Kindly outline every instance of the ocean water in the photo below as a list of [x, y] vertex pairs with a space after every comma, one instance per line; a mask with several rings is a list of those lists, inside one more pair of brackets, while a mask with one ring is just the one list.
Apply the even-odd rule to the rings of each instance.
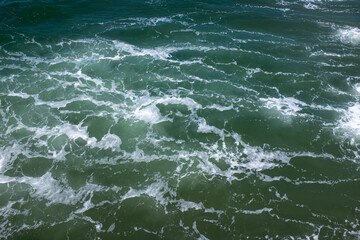
[[132, 0], [77, 1], [61, 0], [0, 0], [0, 239], [360, 239], [360, 1], [356, 0], [198, 0]]

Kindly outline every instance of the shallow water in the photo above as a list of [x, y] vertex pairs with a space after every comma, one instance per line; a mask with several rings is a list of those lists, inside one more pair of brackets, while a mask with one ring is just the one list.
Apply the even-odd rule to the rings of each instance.
[[17, 239], [304, 239], [358, 239], [360, 235], [360, 20], [360, 1], [305, 0], [235, 1], [89, 1], [4, 1], [0, 2], [0, 189], [0, 238]]

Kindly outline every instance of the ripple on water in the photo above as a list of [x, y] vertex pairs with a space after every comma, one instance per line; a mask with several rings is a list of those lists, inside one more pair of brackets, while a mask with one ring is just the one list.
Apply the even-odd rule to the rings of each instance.
[[[357, 9], [345, 9], [343, 1], [279, 1], [258, 5], [251, 3], [233, 5], [213, 3], [198, 2], [194, 3], [154, 1], [147, 4], [158, 16], [133, 3], [112, 6], [117, 16], [100, 17], [110, 9], [90, 8], [91, 14], [70, 14], [72, 20], [66, 24], [59, 19], [59, 29], [72, 25], [60, 36], [42, 33], [39, 23], [47, 17], [34, 15], [30, 22], [32, 29], [12, 25], [0, 34], [0, 218], [0, 238], [83, 238], [170, 238], [227, 239], [248, 238], [252, 239], [327, 238], [356, 237], [360, 232], [358, 200], [359, 176], [358, 172], [360, 123], [359, 86], [357, 75], [359, 28], [341, 20], [344, 14], [352, 15]], [[57, 26], [55, 17], [50, 26]], [[11, 2], [1, 4], [9, 8]]]

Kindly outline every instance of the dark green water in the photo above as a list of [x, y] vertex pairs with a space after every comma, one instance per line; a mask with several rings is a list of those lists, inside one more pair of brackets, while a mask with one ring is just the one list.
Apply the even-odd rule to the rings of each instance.
[[343, 1], [318, 0], [170, 1], [89, 1], [11, 1], [1, 0], [0, 8], [0, 239], [360, 239], [360, 4], [359, 0]]

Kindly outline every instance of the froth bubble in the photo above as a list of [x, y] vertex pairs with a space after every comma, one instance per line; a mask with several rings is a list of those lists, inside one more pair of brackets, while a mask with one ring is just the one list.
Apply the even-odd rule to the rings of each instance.
[[342, 42], [345, 43], [356, 45], [360, 44], [360, 29], [358, 28], [352, 27], [354, 28], [349, 27], [347, 28], [340, 29], [337, 31], [337, 35]]
[[359, 136], [360, 134], [360, 104], [358, 103], [350, 107], [349, 107], [344, 116], [340, 121], [339, 127], [342, 129], [346, 129], [354, 133]]

